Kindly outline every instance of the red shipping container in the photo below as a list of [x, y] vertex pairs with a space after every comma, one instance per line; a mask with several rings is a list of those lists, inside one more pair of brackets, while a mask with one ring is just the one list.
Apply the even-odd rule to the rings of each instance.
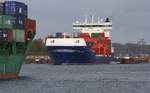
[[93, 44], [98, 44], [99, 42], [97, 38], [91, 38], [91, 42], [95, 43]]
[[104, 48], [100, 48], [100, 55], [105, 55], [105, 51]]
[[95, 54], [96, 52], [96, 55], [104, 55], [104, 49], [102, 45], [101, 44], [97, 44], [95, 45], [91, 48], [92, 52], [93, 50]]
[[97, 43], [97, 40], [89, 37], [83, 37], [85, 41], [86, 42]]
[[79, 37], [83, 38], [86, 37], [90, 37], [89, 34], [90, 33], [80, 33]]
[[36, 30], [36, 21], [34, 20], [30, 20], [32, 19], [25, 18], [24, 22], [25, 26], [25, 30], [28, 32], [35, 32]]
[[105, 33], [100, 33], [100, 37], [105, 37]]
[[98, 43], [93, 46], [95, 48], [99, 48], [103, 47], [102, 44]]
[[12, 42], [13, 40], [13, 31], [11, 30], [0, 30], [0, 41], [7, 42]]
[[96, 55], [100, 55], [100, 48], [95, 48], [95, 51]]
[[103, 41], [103, 37], [101, 37], [96, 39], [99, 41], [97, 42], [103, 44], [104, 40]]
[[111, 54], [111, 50], [109, 49], [105, 49], [105, 55], [110, 56]]
[[109, 38], [108, 37], [104, 37], [104, 41], [109, 41]]
[[109, 56], [113, 53], [111, 53], [111, 49], [108, 50], [108, 54]]
[[105, 37], [103, 41], [103, 45], [106, 46], [108, 46], [110, 43], [110, 41], [108, 37]]
[[92, 42], [90, 37], [84, 37], [85, 42]]
[[104, 48], [100, 47], [102, 48], [94, 48], [92, 49], [96, 55], [105, 55]]
[[24, 22], [25, 32], [25, 36], [26, 40], [30, 40], [30, 32], [31, 32], [35, 33], [36, 31], [36, 21], [34, 20], [30, 20], [32, 19], [25, 18]]

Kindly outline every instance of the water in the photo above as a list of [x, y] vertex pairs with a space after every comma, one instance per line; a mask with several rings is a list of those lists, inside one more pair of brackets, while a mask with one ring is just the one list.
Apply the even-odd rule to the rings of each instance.
[[150, 93], [150, 64], [137, 64], [135, 65], [82, 65], [76, 66], [78, 65], [68, 66], [62, 66], [42, 65], [23, 65], [23, 67], [21, 71], [20, 76], [18, 79], [3, 80], [0, 80], [0, 93]]

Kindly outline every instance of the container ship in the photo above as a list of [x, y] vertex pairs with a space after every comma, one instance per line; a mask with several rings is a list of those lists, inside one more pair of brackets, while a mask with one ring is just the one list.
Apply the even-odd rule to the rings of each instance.
[[86, 42], [87, 46], [95, 55], [95, 63], [97, 64], [106, 63], [110, 63], [113, 59], [113, 47], [112, 49], [111, 44], [110, 33], [112, 29], [112, 22], [111, 18], [103, 18], [103, 19], [99, 17], [97, 17], [97, 21], [96, 22], [94, 16], [91, 16], [91, 21], [88, 21], [88, 17], [86, 16], [85, 15], [85, 20], [84, 22], [76, 21], [72, 24], [73, 28], [74, 31], [78, 31], [79, 33], [79, 37], [84, 38], [85, 42]]
[[7, 79], [19, 77], [18, 76], [19, 73], [24, 60], [26, 51], [34, 37], [36, 33], [36, 21], [28, 18], [28, 8], [26, 4], [21, 2], [13, 1], [1, 1], [0, 4], [0, 79]]
[[47, 37], [45, 42], [49, 55], [54, 63], [59, 64], [100, 64], [108, 64], [113, 60], [110, 36], [110, 32], [112, 29], [112, 22], [110, 18], [106, 18], [102, 20], [101, 18], [101, 21], [99, 16], [97, 21], [94, 20], [94, 15], [93, 17], [92, 15], [90, 23], [88, 20], [88, 17], [85, 17], [85, 21], [83, 22], [78, 22], [80, 21], [73, 22], [72, 26], [73, 28], [73, 35], [69, 36], [64, 33], [56, 33], [56, 35]]

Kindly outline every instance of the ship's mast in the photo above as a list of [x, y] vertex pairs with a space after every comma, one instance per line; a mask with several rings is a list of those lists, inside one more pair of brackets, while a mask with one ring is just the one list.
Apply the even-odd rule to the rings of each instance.
[[88, 23], [88, 15], [85, 15], [85, 23]]
[[[97, 21], [93, 20], [96, 19], [93, 15], [90, 17], [86, 15], [85, 16], [85, 21], [83, 22], [77, 21], [72, 24], [73, 28], [73, 30], [77, 31], [75, 30], [77, 30], [82, 33], [89, 33], [90, 36], [92, 33], [105, 33], [106, 37], [110, 38], [110, 32], [112, 29], [112, 23], [110, 19], [110, 18], [101, 19], [100, 17], [97, 17]], [[91, 22], [88, 22], [88, 18], [91, 18]]]

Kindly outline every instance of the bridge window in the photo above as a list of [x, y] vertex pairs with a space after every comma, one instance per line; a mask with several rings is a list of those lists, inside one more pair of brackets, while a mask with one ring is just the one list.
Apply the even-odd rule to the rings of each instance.
[[54, 43], [55, 41], [56, 40], [52, 40], [51, 43]]
[[81, 40], [76, 40], [76, 43], [79, 43], [80, 41]]
[[112, 27], [112, 25], [73, 25], [73, 27]]

